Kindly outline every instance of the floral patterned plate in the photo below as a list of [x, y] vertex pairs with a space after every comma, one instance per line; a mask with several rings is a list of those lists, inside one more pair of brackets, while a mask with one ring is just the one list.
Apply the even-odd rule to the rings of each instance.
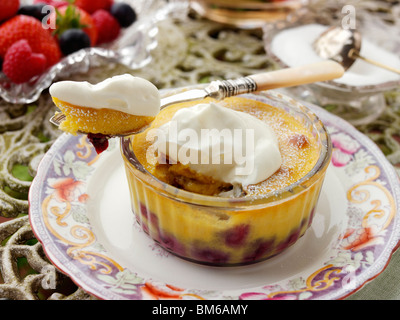
[[398, 213], [400, 198], [399, 179], [394, 170], [374, 143], [343, 120], [313, 105], [307, 105], [316, 112], [329, 129], [334, 147], [333, 156], [312, 225], [306, 233], [297, 243], [281, 254], [263, 262], [248, 266], [223, 268], [204, 266], [185, 261], [164, 251], [144, 234], [136, 223], [131, 212], [128, 187], [117, 140], [111, 140], [110, 149], [98, 156], [85, 136], [62, 135], [44, 157], [30, 191], [30, 219], [33, 231], [42, 244], [49, 259], [86, 291], [102, 299], [262, 299], [343, 299], [380, 274], [388, 263], [400, 240], [400, 223]]

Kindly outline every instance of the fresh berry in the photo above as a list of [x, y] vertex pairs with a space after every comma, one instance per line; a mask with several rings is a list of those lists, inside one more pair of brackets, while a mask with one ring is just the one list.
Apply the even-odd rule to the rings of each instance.
[[41, 21], [46, 17], [47, 13], [42, 11], [43, 9], [47, 4], [43, 3], [35, 3], [37, 4], [25, 5], [21, 6], [18, 11], [18, 14], [27, 15], [27, 16], [31, 16]]
[[97, 153], [98, 154], [102, 153], [104, 151], [108, 148], [109, 144], [108, 139], [111, 137], [101, 134], [97, 134], [89, 133], [87, 136], [88, 139], [92, 144], [94, 146]]
[[288, 238], [282, 242], [277, 246], [277, 250], [280, 251], [281, 251], [294, 244], [301, 236], [302, 235], [301, 232], [300, 228], [290, 234]]
[[162, 246], [168, 250], [170, 250], [176, 254], [182, 254], [185, 252], [185, 248], [183, 244], [177, 240], [174, 236], [161, 232], [160, 235], [160, 240], [159, 240]]
[[107, 11], [101, 9], [96, 11], [92, 16], [94, 22], [98, 32], [97, 44], [101, 44], [109, 42], [115, 40], [119, 36], [120, 30], [120, 26], [117, 20]]
[[20, 84], [29, 81], [33, 77], [39, 75], [45, 71], [47, 62], [46, 58], [43, 54], [39, 53], [34, 53], [27, 40], [23, 39], [14, 43], [8, 50], [5, 56], [3, 66], [3, 71], [6, 76], [12, 81], [17, 84]]
[[249, 233], [250, 227], [249, 225], [239, 225], [225, 232], [223, 236], [224, 236], [225, 244], [228, 246], [233, 247], [237, 247], [243, 244], [245, 241]]
[[6, 20], [16, 15], [20, 5], [20, 1], [18, 0], [1, 0], [0, 3], [0, 21]]
[[64, 55], [68, 55], [77, 51], [84, 48], [87, 48], [91, 46], [91, 41], [88, 35], [81, 29], [67, 29], [59, 38], [59, 42], [60, 48], [62, 52]]
[[215, 264], [224, 264], [228, 262], [229, 260], [229, 254], [221, 251], [215, 250], [211, 248], [197, 248], [193, 250], [193, 256], [198, 259], [204, 262], [204, 263]]
[[75, 5], [82, 9], [91, 14], [98, 10], [103, 9], [108, 11], [110, 8], [113, 2], [113, 0], [95, 0], [97, 1], [89, 0], [75, 0]]
[[98, 32], [93, 20], [90, 14], [74, 5], [67, 5], [59, 8], [56, 13], [56, 28], [55, 33], [58, 37], [67, 30], [70, 29], [81, 29], [86, 32], [89, 36], [91, 41], [91, 46], [94, 46], [97, 42]]
[[268, 257], [269, 255], [273, 254], [275, 249], [274, 240], [268, 240], [262, 241], [264, 240], [257, 240], [251, 247], [251, 251], [248, 255], [244, 257], [244, 261], [247, 262], [256, 261], [262, 258]]
[[0, 25], [0, 57], [4, 57], [8, 49], [16, 42], [22, 39], [26, 39], [31, 47], [33, 52], [44, 54], [47, 60], [47, 67], [52, 66], [60, 60], [61, 56], [61, 52], [57, 42], [52, 35], [50, 30], [43, 28], [42, 23], [33, 17], [22, 15], [17, 15]]
[[68, 5], [68, 1], [58, 0], [34, 0], [34, 4], [46, 4], [54, 7], [57, 8], [67, 5]]
[[137, 15], [135, 11], [131, 6], [127, 4], [122, 2], [117, 2], [119, 3], [113, 3], [110, 9], [110, 13], [116, 18], [122, 28], [124, 28], [128, 27], [134, 23], [137, 19]]

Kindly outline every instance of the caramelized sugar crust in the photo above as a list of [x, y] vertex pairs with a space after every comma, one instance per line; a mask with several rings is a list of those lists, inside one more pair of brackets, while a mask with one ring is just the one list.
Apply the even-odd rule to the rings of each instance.
[[[304, 177], [316, 164], [319, 154], [319, 148], [315, 138], [309, 130], [291, 115], [283, 110], [258, 101], [237, 97], [233, 97], [218, 103], [228, 108], [253, 115], [268, 124], [275, 132], [278, 139], [283, 162], [279, 170], [266, 180], [254, 185], [243, 186], [243, 191], [248, 195], [260, 195], [286, 187]], [[207, 195], [216, 195], [231, 189], [233, 185], [196, 173], [187, 166], [180, 164], [160, 164], [155, 157], [149, 157], [148, 150], [154, 141], [148, 138], [147, 130], [135, 136], [132, 141], [135, 154], [146, 170], [162, 181], [179, 188], [189, 191]], [[194, 106], [199, 103], [206, 103], [213, 100], [207, 99], [203, 101], [194, 101], [173, 105], [161, 111], [148, 129], [156, 128], [169, 121], [178, 109]]]
[[110, 109], [97, 109], [73, 105], [53, 97], [53, 100], [56, 105], [66, 117], [66, 120], [61, 123], [59, 128], [64, 131], [76, 135], [78, 131], [89, 133], [108, 135], [118, 135], [134, 131], [140, 130], [150, 124], [154, 117], [138, 116]]

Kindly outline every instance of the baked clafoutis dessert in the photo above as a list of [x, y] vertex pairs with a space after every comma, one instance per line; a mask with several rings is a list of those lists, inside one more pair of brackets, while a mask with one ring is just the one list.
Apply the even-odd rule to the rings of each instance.
[[130, 190], [132, 209], [138, 222], [146, 233], [167, 250], [180, 257], [193, 262], [216, 266], [229, 266], [244, 265], [262, 261], [279, 253], [293, 245], [306, 231], [311, 224], [331, 155], [331, 146], [329, 136], [324, 126], [310, 110], [294, 100], [275, 94], [260, 93], [256, 95], [235, 97], [217, 101], [211, 99], [175, 104], [162, 110], [146, 130], [138, 134], [121, 138], [121, 149]]
[[108, 138], [140, 130], [152, 122], [160, 109], [160, 95], [158, 89], [150, 82], [144, 79], [127, 74], [123, 74], [109, 78], [95, 85], [85, 81], [80, 82], [74, 81], [62, 81], [54, 83], [49, 90], [55, 104], [65, 116], [65, 120], [59, 125], [59, 129], [74, 135], [78, 133], [86, 133], [100, 154], [106, 148], [100, 144], [107, 142]]

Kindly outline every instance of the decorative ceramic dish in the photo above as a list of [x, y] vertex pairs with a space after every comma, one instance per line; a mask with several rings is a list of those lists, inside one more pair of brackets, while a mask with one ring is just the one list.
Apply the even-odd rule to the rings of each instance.
[[[185, 8], [185, 6], [176, 2], [168, 2], [164, 0], [122, 0], [133, 7], [137, 14], [137, 21], [123, 31], [118, 39], [109, 44], [99, 47], [93, 47], [81, 50], [67, 56], [44, 73], [37, 78], [22, 84], [14, 84], [3, 75], [5, 74], [0, 73], [0, 97], [9, 102], [18, 104], [35, 102], [38, 99], [42, 91], [48, 88], [57, 77], [66, 77], [75, 73], [82, 73], [87, 72], [90, 67], [102, 65], [109, 63], [120, 63], [132, 69], [136, 69], [145, 66], [151, 59], [150, 51], [157, 46], [157, 22], [161, 21], [173, 12], [176, 16], [179, 11]], [[24, 3], [32, 3], [32, 0], [25, 0]]]
[[[44, 157], [30, 189], [30, 219], [33, 231], [43, 246], [46, 254], [51, 261], [85, 290], [102, 299], [132, 299], [136, 300], [156, 298], [181, 299], [343, 299], [377, 276], [383, 271], [400, 240], [400, 224], [398, 213], [400, 202], [400, 183], [395, 171], [374, 143], [343, 120], [311, 104], [307, 104], [321, 119], [330, 132], [334, 149], [312, 225], [303, 237], [288, 250], [266, 261], [247, 266], [219, 268], [196, 264], [179, 258], [162, 249], [145, 234], [137, 224], [131, 210], [128, 185], [117, 140], [111, 140], [110, 148], [99, 156], [84, 136], [62, 135]], [[246, 97], [260, 98], [259, 94]], [[267, 93], [262, 99], [268, 99]]]

